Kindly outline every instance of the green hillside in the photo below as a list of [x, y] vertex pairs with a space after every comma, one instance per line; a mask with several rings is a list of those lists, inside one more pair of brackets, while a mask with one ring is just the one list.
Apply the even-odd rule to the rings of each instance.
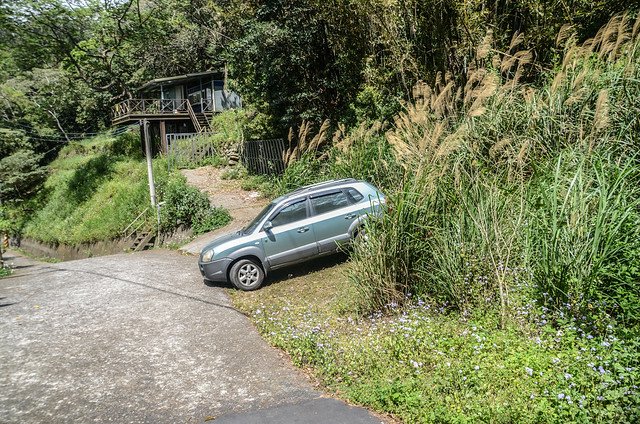
[[[151, 226], [155, 225], [155, 212], [150, 206], [146, 163], [139, 152], [139, 137], [138, 132], [119, 136], [100, 136], [65, 146], [49, 167], [50, 174], [34, 205], [35, 211], [25, 220], [23, 235], [47, 243], [62, 243], [70, 245], [118, 238], [124, 236], [123, 231], [139, 214], [148, 209], [144, 217]], [[166, 201], [162, 213], [162, 229], [168, 232], [181, 224], [194, 227], [196, 234], [226, 224], [229, 218], [225, 210], [210, 208], [207, 198], [195, 189], [187, 186], [183, 177], [178, 172], [168, 173], [165, 160], [154, 160], [154, 176], [157, 186], [159, 201]], [[130, 153], [125, 155], [121, 151]]]

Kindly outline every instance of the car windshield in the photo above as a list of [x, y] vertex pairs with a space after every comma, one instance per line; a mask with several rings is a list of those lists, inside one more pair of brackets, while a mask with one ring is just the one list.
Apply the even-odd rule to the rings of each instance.
[[249, 234], [254, 232], [256, 228], [263, 219], [266, 216], [274, 209], [275, 205], [274, 203], [269, 203], [249, 224], [242, 229], [242, 234]]

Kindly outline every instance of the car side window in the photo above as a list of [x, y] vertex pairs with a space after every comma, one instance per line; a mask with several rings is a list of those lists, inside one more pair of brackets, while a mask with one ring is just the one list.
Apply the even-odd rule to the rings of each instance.
[[273, 227], [284, 225], [308, 218], [307, 217], [306, 199], [302, 199], [285, 207], [278, 212], [271, 220]]
[[354, 203], [360, 202], [364, 197], [360, 192], [355, 189], [350, 187], [346, 189], [347, 195], [351, 198]]
[[338, 191], [340, 192], [331, 193], [318, 196], [311, 198], [311, 202], [315, 211], [318, 215], [326, 213], [338, 209], [348, 206], [349, 202], [346, 195], [343, 191]]

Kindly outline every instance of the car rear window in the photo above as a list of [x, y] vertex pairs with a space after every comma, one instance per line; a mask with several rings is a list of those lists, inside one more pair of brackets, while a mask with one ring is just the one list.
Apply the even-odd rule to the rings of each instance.
[[316, 214], [321, 214], [331, 212], [331, 211], [345, 207], [349, 205], [349, 200], [348, 202], [347, 195], [342, 191], [331, 193], [312, 197], [311, 201]]
[[360, 192], [355, 189], [350, 187], [346, 189], [347, 194], [351, 199], [354, 203], [361, 201], [364, 197]]

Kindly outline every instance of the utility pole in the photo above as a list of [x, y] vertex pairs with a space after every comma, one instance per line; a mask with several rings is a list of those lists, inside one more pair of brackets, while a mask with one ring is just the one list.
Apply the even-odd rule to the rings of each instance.
[[153, 172], [152, 155], [151, 142], [148, 129], [149, 123], [146, 118], [142, 121], [145, 144], [145, 151], [148, 173], [148, 178], [150, 194], [151, 207], [156, 209], [157, 229], [156, 227], [157, 234], [155, 243], [157, 247], [160, 242], [160, 226], [161, 222], [160, 211], [160, 204], [157, 202]]
[[4, 232], [0, 232], [0, 271], [3, 267], [4, 269], [4, 260], [3, 253], [4, 243], [5, 237]]
[[155, 185], [153, 176], [152, 153], [151, 145], [150, 140], [148, 128], [149, 123], [146, 118], [142, 122], [143, 127], [143, 131], [145, 143], [145, 153], [147, 165], [148, 173], [148, 179], [150, 194], [151, 203], [151, 207], [155, 207], [157, 202], [156, 203], [156, 198]]
[[[4, 261], [3, 252], [5, 237], [5, 233], [4, 231], [0, 231], [0, 269], [5, 267], [4, 266]], [[0, 198], [0, 211], [2, 207], [2, 198]]]

